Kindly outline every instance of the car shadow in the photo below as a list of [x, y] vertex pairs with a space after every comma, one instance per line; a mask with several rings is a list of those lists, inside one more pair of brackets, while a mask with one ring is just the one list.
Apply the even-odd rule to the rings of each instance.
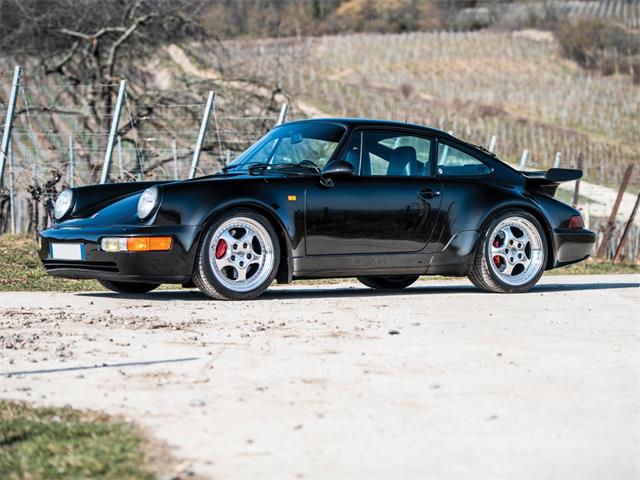
[[165, 359], [158, 360], [138, 361], [114, 363], [105, 363], [81, 366], [44, 369], [27, 370], [17, 371], [0, 372], [0, 376], [5, 376], [9, 377], [13, 376], [32, 375], [69, 372], [107, 368], [120, 368], [146, 366], [171, 363], [178, 363], [198, 360], [198, 357], [186, 357], [188, 358]]
[[[375, 290], [360, 286], [348, 287], [333, 287], [321, 285], [315, 286], [289, 288], [281, 286], [267, 290], [257, 300], [276, 300], [299, 299], [332, 298], [374, 297], [384, 296], [442, 294], [488, 294], [471, 285], [423, 285], [412, 287], [402, 290]], [[91, 297], [142, 299], [158, 301], [196, 301], [209, 300], [206, 296], [197, 290], [159, 290], [144, 294], [123, 294], [108, 292], [87, 292], [77, 293], [77, 295]], [[550, 283], [537, 285], [524, 295], [558, 292], [640, 288], [640, 283], [628, 282], [611, 282], [607, 283], [588, 283], [580, 284]]]

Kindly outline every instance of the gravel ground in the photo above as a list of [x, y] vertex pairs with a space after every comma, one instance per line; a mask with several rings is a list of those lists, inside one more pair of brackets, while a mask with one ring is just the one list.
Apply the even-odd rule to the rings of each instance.
[[195, 291], [161, 291], [142, 296], [126, 297], [105, 293], [0, 293], [0, 397], [49, 405], [70, 404], [75, 407], [97, 409], [135, 420], [184, 462], [177, 468], [213, 478], [429, 477], [434, 478], [640, 478], [640, 275], [547, 277], [528, 295], [497, 295], [480, 293], [463, 280], [422, 282], [405, 291], [386, 295], [350, 283], [322, 286], [299, 285], [272, 288], [261, 299], [250, 302], [210, 302]]

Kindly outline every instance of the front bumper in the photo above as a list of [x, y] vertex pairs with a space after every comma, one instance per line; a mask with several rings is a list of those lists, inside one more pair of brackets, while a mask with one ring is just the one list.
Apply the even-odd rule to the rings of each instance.
[[590, 230], [584, 229], [575, 230], [573, 229], [556, 229], [554, 233], [555, 253], [555, 257], [554, 268], [564, 266], [584, 260], [590, 257], [593, 252], [596, 241], [596, 234]]
[[[187, 283], [192, 275], [195, 253], [197, 246], [198, 226], [132, 226], [78, 227], [60, 225], [42, 232], [40, 238], [39, 256], [48, 274], [66, 278], [158, 283]], [[170, 251], [138, 252], [103, 252], [99, 247], [102, 237], [172, 236], [174, 240]], [[51, 242], [62, 243], [84, 243], [84, 260], [61, 260], [51, 258], [50, 247]]]

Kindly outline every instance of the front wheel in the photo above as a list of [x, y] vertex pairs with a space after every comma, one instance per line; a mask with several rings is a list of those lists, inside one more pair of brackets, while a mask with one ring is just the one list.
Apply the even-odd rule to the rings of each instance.
[[538, 281], [544, 272], [547, 260], [547, 242], [543, 229], [538, 221], [533, 215], [521, 210], [510, 210], [497, 215], [488, 221], [481, 234], [474, 262], [468, 275], [473, 284], [485, 291], [500, 293], [523, 293], [532, 288]]
[[413, 284], [419, 277], [418, 275], [400, 275], [396, 276], [368, 276], [356, 277], [360, 282], [366, 286], [375, 289], [403, 289]]
[[107, 289], [117, 293], [134, 294], [142, 294], [147, 293], [155, 289], [161, 285], [159, 284], [126, 282], [102, 280], [100, 278], [98, 281], [101, 285]]
[[280, 256], [278, 239], [275, 230], [265, 217], [249, 209], [235, 209], [222, 216], [213, 223], [201, 241], [196, 259], [193, 281], [203, 293], [212, 298], [223, 300], [246, 300], [255, 298], [265, 291], [273, 281], [277, 272]]

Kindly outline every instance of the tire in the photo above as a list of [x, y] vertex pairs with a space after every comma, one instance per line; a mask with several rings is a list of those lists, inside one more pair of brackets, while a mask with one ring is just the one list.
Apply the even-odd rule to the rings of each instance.
[[270, 222], [263, 216], [249, 209], [233, 209], [215, 220], [202, 237], [196, 256], [193, 278], [195, 285], [206, 295], [213, 299], [226, 300], [249, 300], [257, 297], [267, 289], [276, 276], [280, 259], [280, 250], [277, 234]]
[[356, 277], [360, 282], [366, 286], [373, 289], [387, 289], [396, 290], [403, 289], [413, 284], [419, 277], [419, 275], [400, 275], [396, 276], [370, 276]]
[[127, 282], [101, 280], [99, 279], [98, 281], [101, 285], [110, 290], [114, 292], [128, 294], [142, 294], [147, 293], [155, 289], [161, 285], [159, 284]]
[[532, 215], [525, 211], [518, 209], [510, 209], [498, 213], [488, 219], [481, 232], [473, 264], [468, 274], [469, 280], [477, 287], [487, 292], [502, 293], [523, 293], [528, 291], [537, 283], [544, 272], [546, 266], [548, 254], [548, 242], [544, 231], [538, 220]]

